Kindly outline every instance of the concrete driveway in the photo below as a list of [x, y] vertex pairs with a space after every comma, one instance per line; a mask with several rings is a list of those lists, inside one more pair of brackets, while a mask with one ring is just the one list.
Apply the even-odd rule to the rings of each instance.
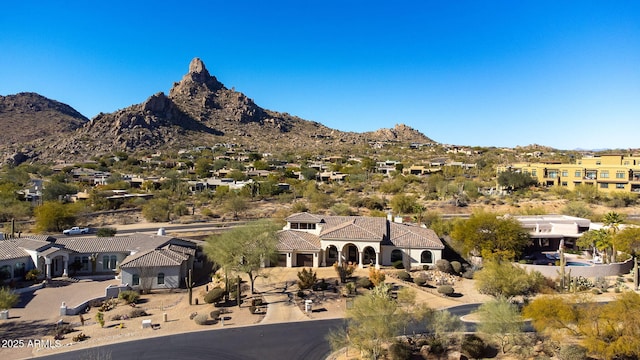
[[120, 280], [114, 279], [107, 280], [81, 280], [78, 282], [71, 282], [52, 280], [48, 286], [44, 288], [29, 292], [22, 293], [19, 304], [10, 310], [10, 316], [11, 320], [25, 321], [33, 321], [37, 320], [46, 321], [57, 321], [60, 317], [60, 307], [63, 301], [69, 307], [74, 307], [87, 300], [105, 295], [105, 290], [107, 286], [114, 284], [120, 284]]

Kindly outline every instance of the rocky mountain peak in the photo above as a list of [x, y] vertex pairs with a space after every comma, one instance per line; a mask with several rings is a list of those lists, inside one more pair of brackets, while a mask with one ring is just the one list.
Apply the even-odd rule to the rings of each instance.
[[192, 96], [198, 93], [205, 92], [215, 92], [221, 89], [224, 89], [224, 85], [217, 80], [214, 76], [210, 75], [203, 61], [199, 58], [195, 58], [190, 62], [188, 73], [184, 75], [181, 81], [177, 83], [175, 83], [169, 94], [171, 98], [183, 96]]

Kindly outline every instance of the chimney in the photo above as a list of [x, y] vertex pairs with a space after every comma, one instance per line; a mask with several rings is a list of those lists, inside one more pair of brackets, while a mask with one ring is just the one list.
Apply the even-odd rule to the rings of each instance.
[[393, 216], [391, 212], [388, 212], [387, 215], [387, 219], [389, 222], [393, 221]]

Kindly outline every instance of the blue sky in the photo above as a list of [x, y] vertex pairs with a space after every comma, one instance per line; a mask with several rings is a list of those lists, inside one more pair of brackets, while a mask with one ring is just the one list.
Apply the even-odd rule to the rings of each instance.
[[229, 88], [243, 92], [264, 108], [288, 113], [344, 131], [369, 131], [403, 122], [437, 141], [448, 144], [511, 147], [536, 143], [563, 149], [586, 148], [640, 148], [640, 2], [636, 1], [350, 1], [166, 1], [28, 1], [4, 3], [0, 16], [0, 96], [30, 91], [68, 104], [90, 118], [101, 112], [110, 112], [141, 102], [154, 93], [168, 90], [187, 72], [190, 59], [200, 56], [211, 73]]

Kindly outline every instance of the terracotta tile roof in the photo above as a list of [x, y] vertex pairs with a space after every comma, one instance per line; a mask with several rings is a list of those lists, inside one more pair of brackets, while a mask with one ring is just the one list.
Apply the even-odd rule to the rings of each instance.
[[67, 237], [58, 239], [55, 243], [61, 245], [65, 248], [80, 253], [111, 252], [139, 252], [148, 250], [157, 249], [172, 241], [184, 242], [189, 240], [157, 235], [137, 234], [129, 236], [120, 236], [99, 238], [91, 237]]
[[29, 253], [22, 248], [18, 246], [17, 242], [14, 240], [0, 240], [0, 260], [7, 260], [20, 258], [25, 257], [30, 257]]
[[278, 231], [278, 242], [276, 246], [277, 250], [281, 251], [300, 250], [321, 250], [320, 239], [318, 236], [303, 231], [287, 230]]
[[[339, 239], [362, 240], [369, 240], [382, 241], [384, 238], [386, 225], [385, 227], [384, 224], [385, 219], [381, 218], [363, 218], [353, 217], [348, 220], [328, 229], [323, 228], [320, 235], [321, 239]], [[378, 219], [382, 221], [375, 221]]]
[[390, 222], [390, 232], [389, 241], [398, 248], [421, 248], [444, 249], [444, 245], [437, 235], [433, 230], [415, 225]]
[[185, 254], [192, 256], [195, 256], [196, 252], [196, 249], [194, 248], [187, 247], [174, 244], [170, 244], [164, 248], [174, 251], [178, 253]]
[[187, 260], [189, 256], [184, 254], [167, 249], [159, 249], [155, 250], [150, 250], [132, 255], [124, 259], [120, 266], [122, 268], [156, 267], [175, 266], [180, 266], [183, 261]]
[[297, 230], [283, 230], [278, 233], [279, 242], [277, 247], [279, 251], [298, 250], [317, 250], [321, 248], [320, 240], [341, 240], [378, 242], [382, 244], [393, 245], [399, 248], [413, 248], [444, 249], [444, 245], [433, 230], [414, 225], [391, 222], [385, 218], [379, 217], [347, 216], [323, 216], [304, 213], [299, 213], [286, 218], [290, 222], [300, 222], [307, 220], [314, 219], [318, 222], [323, 222], [319, 237], [309, 232]]
[[308, 213], [306, 212], [302, 212], [304, 213], [298, 213], [291, 215], [285, 219], [286, 221], [291, 222], [316, 223], [318, 223], [322, 222], [323, 218], [322, 216]]
[[26, 250], [30, 250], [34, 251], [42, 249], [51, 246], [52, 243], [48, 241], [36, 239], [29, 237], [25, 237], [23, 238], [19, 238], [14, 240], [18, 246]]

